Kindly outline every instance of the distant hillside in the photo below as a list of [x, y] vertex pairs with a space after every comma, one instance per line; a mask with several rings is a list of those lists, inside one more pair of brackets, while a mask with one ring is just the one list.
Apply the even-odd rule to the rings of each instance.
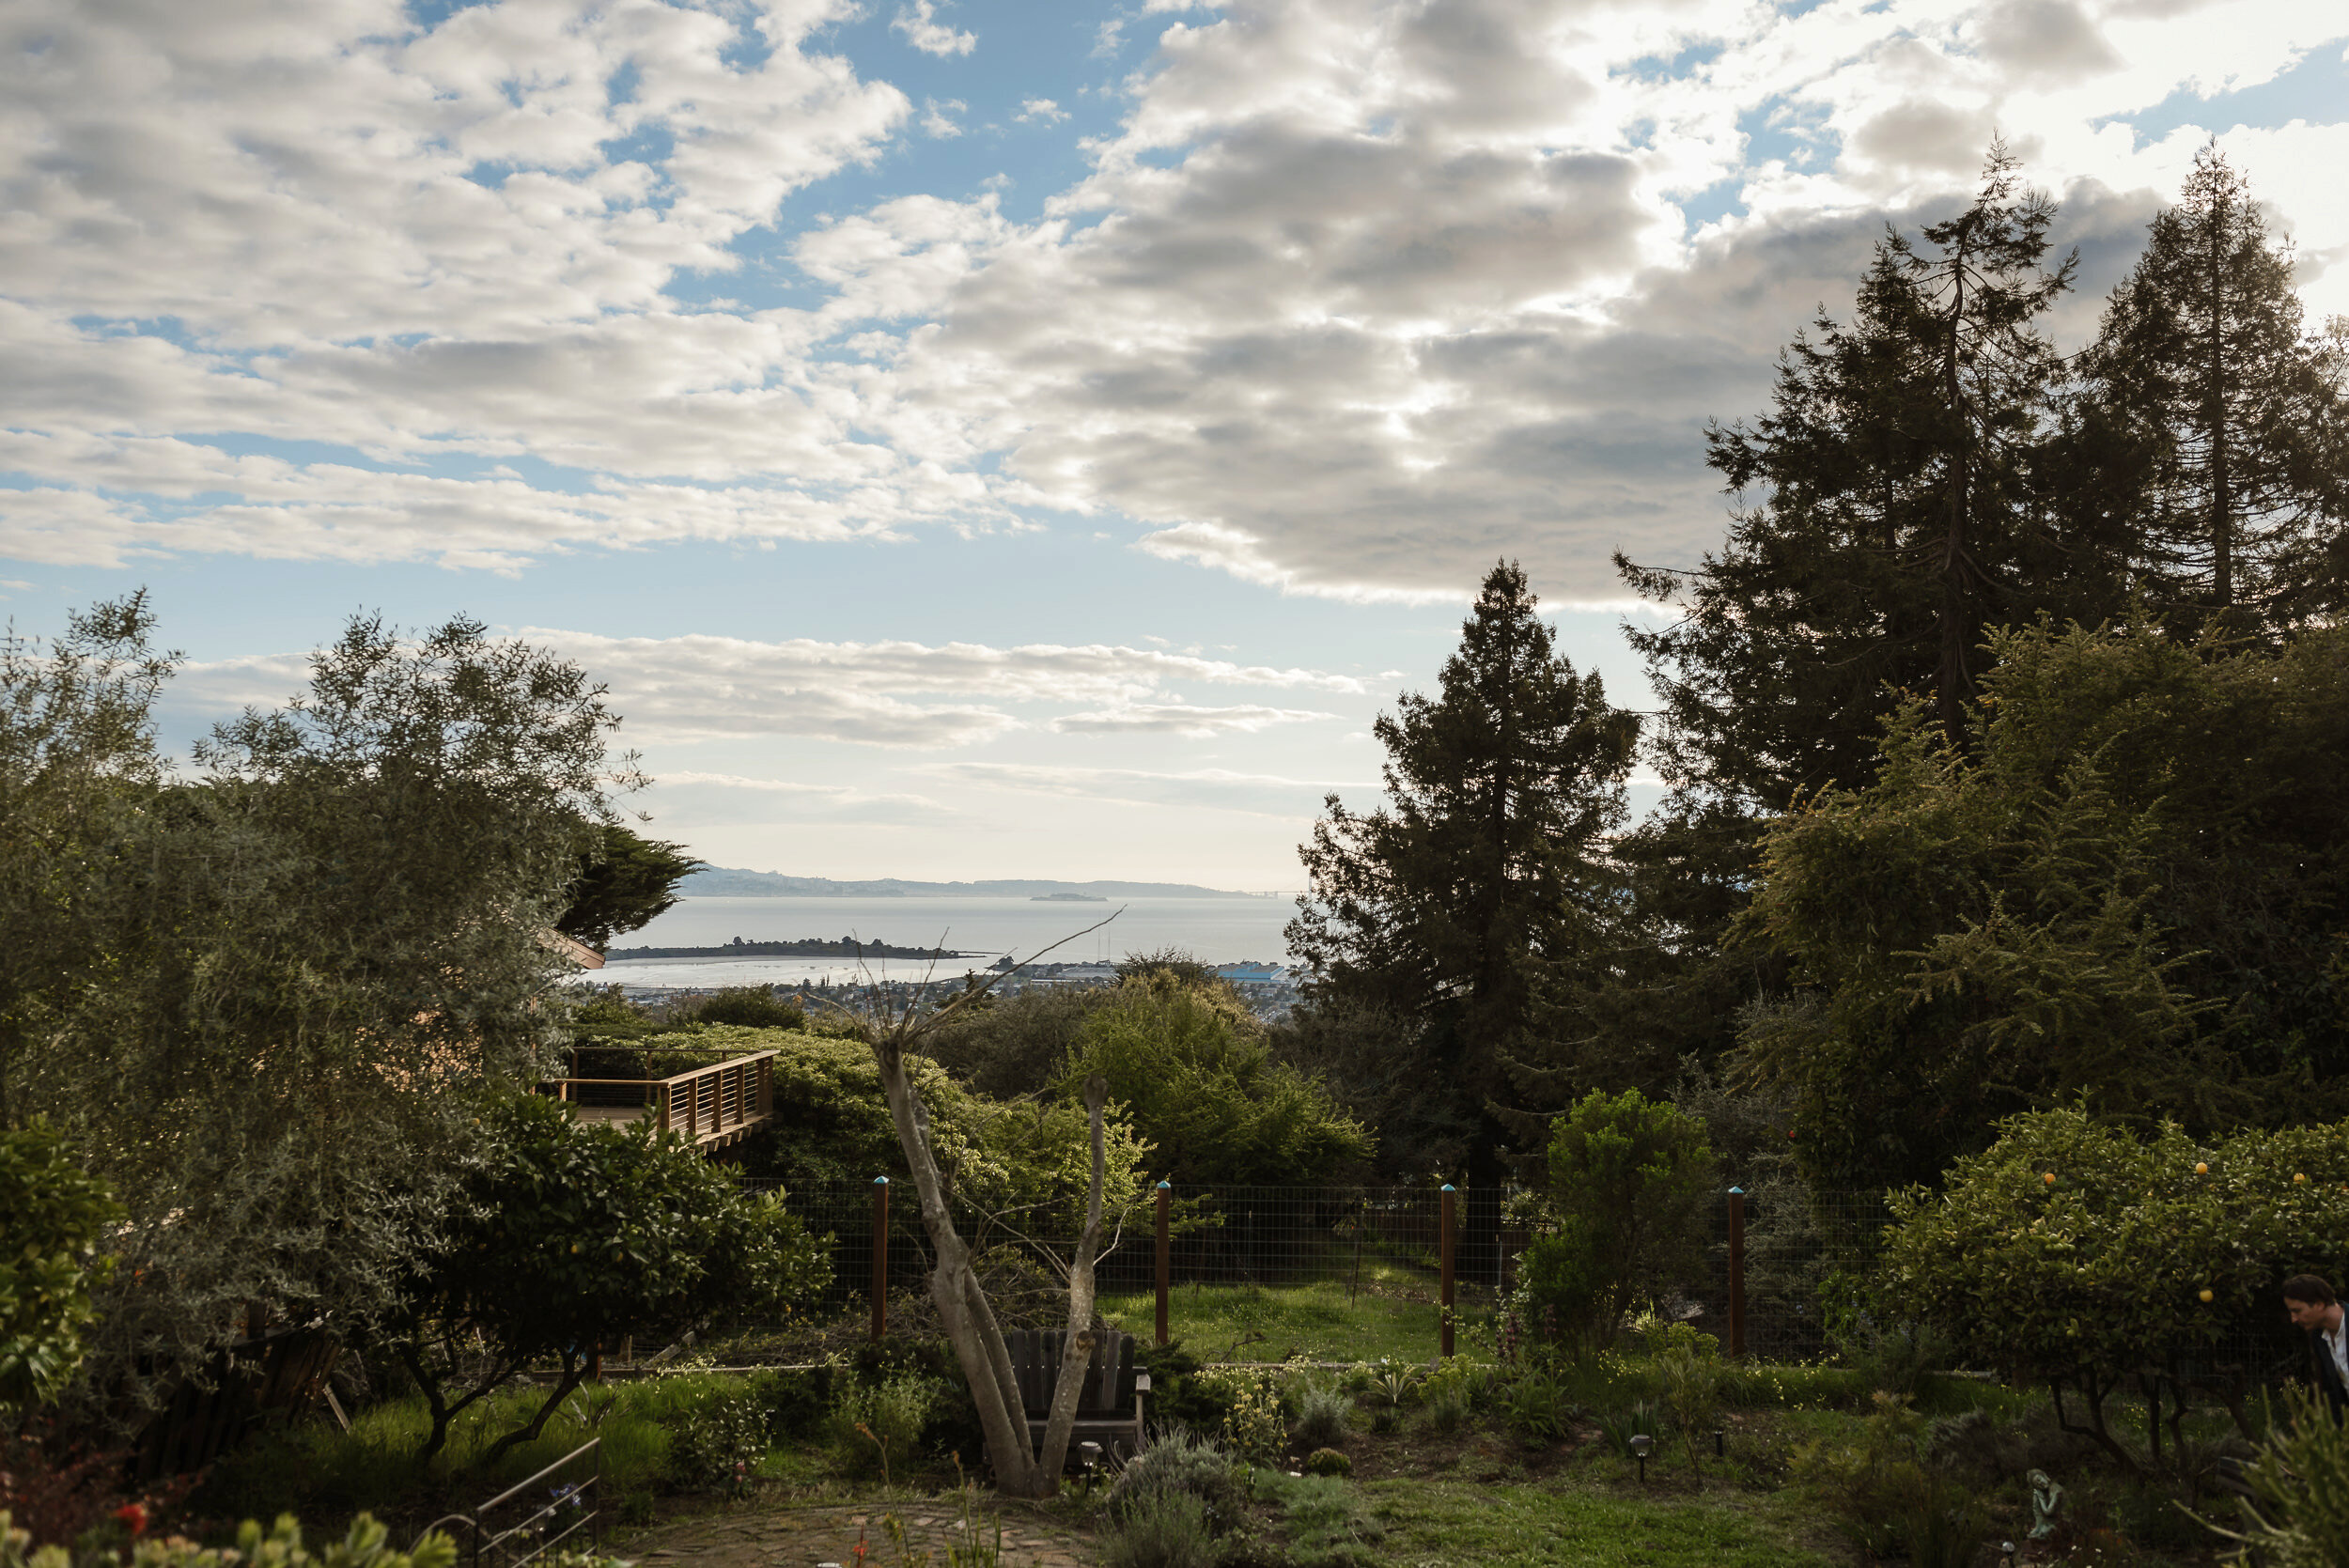
[[1259, 896], [1185, 884], [1111, 881], [1070, 882], [1046, 879], [1001, 879], [960, 882], [932, 882], [885, 878], [863, 881], [843, 881], [714, 866], [692, 873], [677, 884], [680, 893], [702, 896], [880, 897], [896, 896], [993, 896], [1032, 898], [1060, 894], [1076, 894], [1109, 899], [1138, 897], [1190, 898]]

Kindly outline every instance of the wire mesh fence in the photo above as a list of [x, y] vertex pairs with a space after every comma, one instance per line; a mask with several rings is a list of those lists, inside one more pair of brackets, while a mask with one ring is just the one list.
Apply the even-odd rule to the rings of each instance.
[[[1727, 1343], [1732, 1298], [1742, 1286], [1742, 1341], [1745, 1353], [1771, 1359], [1810, 1361], [1830, 1352], [1834, 1308], [1851, 1297], [1850, 1286], [1869, 1276], [1883, 1250], [1882, 1233], [1890, 1217], [1881, 1192], [1819, 1190], [1782, 1180], [1760, 1182], [1750, 1192], [1722, 1193], [1708, 1208], [1705, 1274], [1689, 1287], [1681, 1308]], [[1733, 1216], [1737, 1224], [1735, 1269], [1733, 1273]]]
[[[1147, 1339], [1165, 1311], [1172, 1334], [1209, 1359], [1432, 1358], [1443, 1344], [1445, 1191], [1423, 1187], [1169, 1187], [1162, 1293], [1156, 1193], [1109, 1219], [1096, 1276], [1102, 1312]], [[1744, 1354], [1770, 1360], [1815, 1360], [1848, 1354], [1873, 1333], [1903, 1330], [1868, 1289], [1882, 1256], [1890, 1214], [1882, 1192], [1813, 1190], [1791, 1181], [1763, 1181], [1746, 1192], [1717, 1194], [1700, 1219], [1703, 1265], [1684, 1280], [1657, 1281], [1656, 1305], [1732, 1344], [1735, 1315]], [[879, 1287], [900, 1327], [907, 1311], [919, 1314], [932, 1256], [910, 1186], [869, 1182], [810, 1183], [788, 1189], [786, 1204], [830, 1245], [833, 1275], [811, 1319], [861, 1330]], [[1002, 1210], [957, 1202], [954, 1218], [1007, 1326], [1057, 1327], [1066, 1300], [1055, 1262], [1070, 1255], [1082, 1218], [1070, 1205]], [[1453, 1191], [1450, 1284], [1455, 1326], [1470, 1335], [1514, 1284], [1527, 1234], [1508, 1224], [1508, 1188]], [[2276, 1326], [2244, 1329], [2177, 1366], [2179, 1380], [2238, 1389], [2271, 1380], [2305, 1352], [2279, 1316]]]
[[[1423, 1187], [1171, 1187], [1166, 1189], [1165, 1273], [1178, 1319], [1224, 1321], [1237, 1300], [1262, 1304], [1255, 1317], [1277, 1328], [1284, 1313], [1321, 1320], [1330, 1332], [1309, 1338], [1343, 1352], [1344, 1326], [1331, 1313], [1383, 1309], [1373, 1355], [1408, 1350], [1422, 1359], [1439, 1348], [1444, 1193]], [[832, 1279], [812, 1315], [833, 1322], [868, 1313], [877, 1286], [892, 1300], [923, 1291], [933, 1258], [910, 1184], [834, 1182], [791, 1186], [784, 1202], [816, 1234], [829, 1236]], [[1082, 1226], [1076, 1204], [999, 1209], [959, 1200], [951, 1204], [957, 1231], [978, 1256], [991, 1291], [1045, 1302], [1059, 1299], [1062, 1263], [1071, 1254]], [[1151, 1330], [1159, 1272], [1158, 1194], [1151, 1190], [1125, 1212], [1107, 1214], [1095, 1280], [1105, 1310]], [[1463, 1303], [1487, 1302], [1500, 1292], [1510, 1259], [1499, 1230], [1504, 1192], [1454, 1192], [1454, 1289]], [[1242, 1349], [1277, 1356], [1297, 1335], [1269, 1332]], [[773, 1183], [744, 1179], [749, 1190], [771, 1189]]]

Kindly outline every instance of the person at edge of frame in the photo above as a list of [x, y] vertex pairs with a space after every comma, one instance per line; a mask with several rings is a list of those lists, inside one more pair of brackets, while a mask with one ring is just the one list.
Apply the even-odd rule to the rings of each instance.
[[2322, 1393], [2332, 1415], [2338, 1421], [2349, 1407], [2349, 1323], [2335, 1290], [2324, 1278], [2310, 1274], [2297, 1274], [2285, 1280], [2279, 1290], [2292, 1323], [2307, 1334], [2314, 1384]]

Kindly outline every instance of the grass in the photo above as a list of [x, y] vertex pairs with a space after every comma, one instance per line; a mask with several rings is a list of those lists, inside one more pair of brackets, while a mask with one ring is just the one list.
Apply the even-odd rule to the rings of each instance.
[[[1679, 1441], [1660, 1442], [1643, 1488], [1629, 1459], [1600, 1434], [1613, 1426], [1672, 1436], [1653, 1405], [1663, 1391], [1657, 1363], [1637, 1338], [1556, 1373], [1575, 1409], [1569, 1433], [1531, 1441], [1504, 1426], [1505, 1400], [1487, 1389], [1455, 1428], [1416, 1395], [1370, 1431], [1379, 1396], [1360, 1374], [1341, 1382], [1363, 1403], [1341, 1446], [1355, 1465], [1353, 1481], [1289, 1478], [1306, 1443], [1277, 1467], [1255, 1472], [1252, 1528], [1278, 1540], [1292, 1568], [1394, 1563], [1408, 1568], [1573, 1562], [1669, 1568], [1824, 1568], [1816, 1519], [1792, 1486], [1794, 1454], [1807, 1440], [1848, 1440], [1871, 1405], [1865, 1374], [1831, 1365], [1747, 1362], [1723, 1368], [1725, 1459], [1699, 1434], [1701, 1470], [1692, 1470]], [[531, 1389], [508, 1390], [459, 1419], [444, 1454], [428, 1468], [413, 1461], [427, 1426], [420, 1401], [396, 1400], [363, 1411], [348, 1436], [319, 1425], [269, 1436], [224, 1463], [199, 1504], [209, 1517], [269, 1516], [289, 1510], [319, 1528], [363, 1509], [399, 1521], [473, 1504], [553, 1461], [593, 1433], [603, 1437], [606, 1497], [622, 1521], [650, 1520], [657, 1497], [683, 1485], [670, 1435], [720, 1392], [752, 1390], [770, 1401], [777, 1430], [808, 1434], [770, 1450], [753, 1508], [783, 1500], [871, 1503], [881, 1495], [816, 1434], [821, 1421], [790, 1374], [689, 1374], [584, 1389], [555, 1413], [542, 1437], [489, 1465], [485, 1451], [536, 1406]], [[1436, 1351], [1436, 1309], [1423, 1281], [1405, 1267], [1372, 1269], [1351, 1300], [1345, 1281], [1289, 1287], [1180, 1287], [1172, 1295], [1171, 1330], [1204, 1360], [1429, 1361]], [[1981, 1407], [2005, 1427], [2046, 1426], [2045, 1393], [1938, 1375], [1919, 1387], [1917, 1411], [1931, 1418]], [[2152, 1537], [2160, 1533], [2123, 1509], [2170, 1523], [2161, 1497], [2142, 1505], [2101, 1471], [2065, 1479], [2077, 1499]], [[1151, 1332], [1155, 1297], [1145, 1292], [1104, 1296], [1103, 1313], [1138, 1335]], [[888, 1497], [910, 1499], [944, 1481], [943, 1465], [923, 1465]], [[1489, 1329], [1465, 1323], [1459, 1348], [1479, 1361], [1491, 1361]], [[2008, 1516], [2022, 1506], [2010, 1484], [1994, 1500]], [[2214, 1442], [2223, 1418], [2205, 1411], [2196, 1419]], [[1463, 1388], [1484, 1389], [1485, 1374], [1461, 1367]], [[2179, 1562], [2208, 1563], [2209, 1554], [2180, 1547]]]
[[[1374, 1361], [1383, 1357], [1423, 1363], [1434, 1358], [1439, 1347], [1438, 1310], [1431, 1290], [1416, 1272], [1391, 1265], [1366, 1265], [1361, 1287], [1351, 1298], [1346, 1283], [1333, 1281], [1297, 1286], [1176, 1286], [1169, 1292], [1169, 1333], [1206, 1361], [1279, 1361], [1296, 1357], [1317, 1360]], [[1147, 1336], [1155, 1331], [1156, 1298], [1153, 1292], [1103, 1293], [1097, 1307], [1105, 1320], [1131, 1334]]]
[[1637, 1564], [1641, 1568], [1827, 1568], [1831, 1560], [1796, 1541], [1791, 1519], [1772, 1504], [1715, 1496], [1703, 1500], [1624, 1498], [1545, 1484], [1410, 1479], [1367, 1483], [1361, 1488], [1385, 1530], [1381, 1560], [1407, 1566], [1476, 1564], [1481, 1568], [1545, 1568], [1564, 1560], [1595, 1568]]
[[485, 1453], [502, 1434], [526, 1422], [544, 1394], [528, 1389], [503, 1389], [459, 1414], [442, 1453], [428, 1467], [415, 1458], [430, 1428], [425, 1402], [414, 1397], [381, 1402], [354, 1415], [348, 1436], [320, 1423], [266, 1435], [243, 1446], [217, 1466], [199, 1499], [205, 1514], [225, 1517], [271, 1517], [290, 1511], [307, 1519], [341, 1517], [362, 1510], [394, 1517], [441, 1499], [474, 1503], [548, 1467], [593, 1436], [600, 1436], [604, 1493], [614, 1504], [647, 1496], [669, 1481], [672, 1426], [717, 1393], [746, 1386], [739, 1376], [687, 1374], [581, 1389], [552, 1414], [538, 1439], [516, 1446], [490, 1465]]

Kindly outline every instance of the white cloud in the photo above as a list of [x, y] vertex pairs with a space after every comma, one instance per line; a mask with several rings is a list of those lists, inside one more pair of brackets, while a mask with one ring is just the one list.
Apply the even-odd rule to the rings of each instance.
[[1162, 734], [1202, 739], [1231, 733], [1252, 734], [1276, 725], [1332, 719], [1339, 716], [1320, 711], [1276, 708], [1256, 704], [1212, 707], [1177, 704], [1126, 704], [1104, 709], [1060, 716], [1050, 721], [1050, 728], [1059, 733], [1094, 735]]
[[944, 139], [959, 136], [963, 129], [951, 116], [967, 111], [967, 102], [957, 99], [925, 99], [921, 126], [925, 132], [933, 137]]
[[952, 804], [923, 794], [896, 791], [875, 791], [854, 784], [832, 784], [674, 768], [652, 779], [650, 797], [666, 806], [674, 805], [678, 791], [694, 792], [712, 789], [777, 798], [765, 808], [775, 819], [796, 821], [936, 824], [956, 820], [962, 815]]
[[916, 772], [958, 786], [1097, 800], [1123, 804], [1198, 807], [1297, 820], [1310, 820], [1329, 793], [1375, 789], [1375, 784], [1313, 780], [1218, 768], [1202, 768], [1174, 771], [1108, 768], [1079, 768], [993, 762], [952, 762], [922, 765]]
[[[2076, 340], [2204, 135], [2217, 132], [2298, 244], [2312, 315], [2349, 310], [2349, 126], [2298, 122], [2241, 126], [2226, 94], [2332, 62], [2349, 19], [2294, 0], [1907, 0], [1890, 6], [1461, 0], [1237, 0], [1216, 11], [1154, 4], [1157, 49], [1083, 180], [1019, 222], [997, 200], [917, 194], [816, 218], [809, 188], [923, 135], [950, 135], [960, 101], [912, 101], [835, 53], [849, 0], [724, 6], [492, 0], [420, 27], [396, 0], [127, 0], [109, 8], [27, 0], [0, 16], [0, 553], [61, 566], [116, 567], [158, 551], [521, 570], [549, 554], [695, 540], [818, 543], [1022, 527], [1054, 514], [1281, 592], [1411, 603], [1462, 598], [1497, 555], [1521, 556], [1552, 603], [1620, 601], [1607, 552], [1683, 562], [1719, 536], [1721, 503], [1701, 460], [1703, 422], [1761, 408], [1774, 353], [1819, 301], [1840, 311], [1877, 234], [1952, 209], [1996, 127], [2066, 201], [2061, 242], [2085, 246], [2083, 289], [2060, 320]], [[701, 305], [678, 280], [796, 269], [790, 305]], [[912, 0], [892, 24], [914, 48], [958, 57], [976, 40]], [[2127, 120], [2184, 96], [2210, 108], [2139, 137]], [[1074, 90], [1040, 80], [1019, 115], [1042, 132]], [[979, 735], [1014, 722], [975, 712], [939, 721]], [[874, 712], [886, 734], [924, 718]]]
[[941, 56], [968, 54], [974, 49], [977, 39], [972, 32], [955, 29], [935, 20], [936, 0], [914, 0], [911, 5], [901, 8], [891, 24], [892, 30], [902, 34], [912, 47], [925, 53]]
[[[573, 660], [611, 690], [610, 706], [624, 718], [627, 737], [679, 741], [770, 737], [890, 747], [952, 748], [1001, 737], [1027, 722], [995, 705], [1087, 706], [1037, 722], [1068, 733], [1156, 732], [1181, 735], [1247, 733], [1330, 715], [1259, 705], [1197, 706], [1154, 700], [1171, 683], [1236, 686], [1360, 695], [1366, 690], [1355, 677], [1314, 670], [1246, 665], [1188, 654], [1109, 644], [991, 646], [963, 643], [757, 641], [712, 635], [626, 639], [568, 629], [521, 628], [513, 635]], [[171, 687], [175, 702], [209, 714], [282, 703], [308, 680], [306, 655], [271, 654], [189, 664]], [[790, 791], [798, 784], [698, 770], [665, 774], [668, 780]]]
[[1293, 667], [1249, 666], [1190, 655], [1110, 644], [1067, 645], [1041, 644], [999, 647], [966, 643], [756, 641], [711, 635], [692, 635], [669, 639], [614, 638], [569, 630], [525, 628], [517, 635], [555, 647], [584, 662], [661, 668], [761, 682], [819, 681], [833, 690], [907, 693], [968, 693], [1019, 701], [1058, 697], [1095, 699], [1131, 694], [1174, 680], [1357, 693], [1366, 689], [1353, 676]]
[[[1106, 705], [1045, 721], [1052, 728], [1095, 733], [1125, 729], [1187, 734], [1246, 732], [1319, 715], [1250, 705], [1190, 709], [1146, 700], [1173, 682], [1359, 693], [1364, 689], [1353, 677], [1303, 669], [1262, 667], [1128, 646], [1032, 644], [1004, 648], [968, 644], [758, 642], [726, 637], [615, 638], [569, 630], [524, 629], [518, 634], [570, 657], [611, 687], [613, 706], [627, 717], [629, 730], [677, 740], [770, 736], [895, 747], [955, 747], [999, 737], [1025, 722], [993, 704]], [[1196, 714], [1186, 728], [1173, 715]]]
[[1019, 111], [1013, 116], [1016, 120], [1025, 123], [1040, 123], [1049, 125], [1066, 120], [1071, 116], [1050, 98], [1031, 98], [1023, 99]]

